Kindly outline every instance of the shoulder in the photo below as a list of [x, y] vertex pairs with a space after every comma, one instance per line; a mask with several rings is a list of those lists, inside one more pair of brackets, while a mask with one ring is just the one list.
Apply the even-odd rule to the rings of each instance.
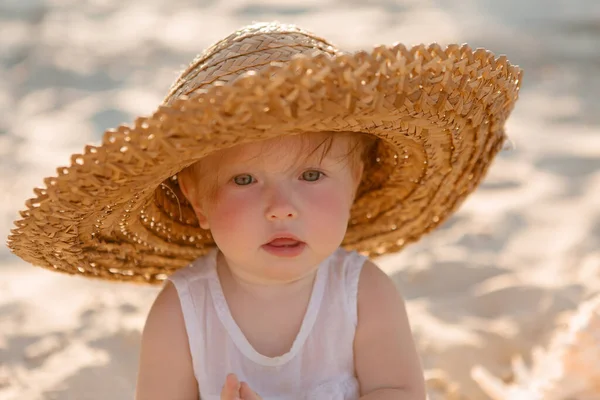
[[379, 309], [383, 306], [394, 307], [403, 307], [403, 300], [392, 279], [371, 260], [366, 259], [361, 270], [358, 287], [358, 300], [359, 314], [361, 308], [369, 310], [373, 308]]
[[181, 319], [183, 323], [183, 316], [179, 296], [175, 285], [170, 281], [166, 281], [165, 284], [157, 296], [150, 310], [148, 318], [148, 323], [158, 319], [162, 320], [166, 318], [174, 322]]
[[[173, 344], [177, 345], [176, 349], [182, 350], [186, 347], [189, 353], [186, 334], [184, 319], [178, 294], [176, 289], [172, 282], [167, 281], [165, 285], [156, 298], [150, 309], [143, 332], [142, 340], [144, 345], [152, 345], [155, 352], [163, 348], [168, 347], [172, 348]], [[169, 342], [169, 346], [165, 345]]]
[[[167, 338], [181, 340], [176, 343], [189, 352], [189, 347], [187, 339], [187, 334], [183, 312], [179, 294], [176, 286], [172, 281], [167, 281], [155, 299], [149, 311], [143, 333], [143, 338], [148, 340], [160, 342], [164, 347], [162, 340]], [[173, 343], [169, 343], [170, 348]]]
[[371, 392], [390, 391], [417, 399], [425, 399], [425, 391], [422, 370], [412, 334], [404, 301], [393, 280], [371, 261], [367, 260], [364, 264], [360, 277], [358, 295], [358, 321], [355, 339], [355, 366], [363, 395]]
[[183, 315], [176, 287], [168, 280], [156, 298], [150, 310], [143, 330], [140, 354], [140, 362], [136, 392], [137, 399], [157, 399], [166, 397], [191, 398], [197, 393], [197, 383], [194, 376], [192, 361]]

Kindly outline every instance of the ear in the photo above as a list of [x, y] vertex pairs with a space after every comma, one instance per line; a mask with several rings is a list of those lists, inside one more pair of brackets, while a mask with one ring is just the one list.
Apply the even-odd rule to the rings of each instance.
[[189, 172], [184, 170], [178, 174], [178, 183], [181, 190], [184, 195], [188, 201], [191, 205], [195, 213], [201, 228], [206, 230], [209, 229], [209, 225], [208, 220], [198, 198], [195, 186], [190, 178]]
[[362, 180], [362, 178], [364, 170], [364, 162], [360, 161], [358, 166], [355, 167], [353, 173], [353, 200], [355, 199], [358, 188], [359, 187]]
[[194, 206], [194, 210], [201, 228], [207, 230], [210, 228], [208, 220], [205, 214], [199, 209], [195, 207]]

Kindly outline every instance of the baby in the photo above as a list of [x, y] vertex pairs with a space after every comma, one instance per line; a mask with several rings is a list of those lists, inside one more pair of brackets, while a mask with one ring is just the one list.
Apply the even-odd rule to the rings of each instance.
[[205, 399], [326, 399], [415, 399], [424, 398], [423, 377], [402, 300], [390, 278], [365, 257], [339, 249], [349, 222], [350, 210], [363, 170], [363, 159], [375, 139], [370, 135], [343, 133], [311, 133], [243, 145], [214, 153], [179, 174], [179, 184], [195, 211], [201, 227], [210, 231], [219, 249], [172, 275], [151, 309], [143, 336], [138, 388], [138, 399]]

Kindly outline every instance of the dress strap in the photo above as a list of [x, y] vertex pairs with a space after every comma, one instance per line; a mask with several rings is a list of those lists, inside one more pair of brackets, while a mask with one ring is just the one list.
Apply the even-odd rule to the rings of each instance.
[[172, 282], [177, 291], [180, 303], [189, 344], [195, 372], [200, 370], [198, 368], [202, 363], [201, 358], [204, 353], [204, 349], [202, 346], [204, 335], [204, 330], [201, 325], [202, 319], [198, 318], [197, 300], [195, 300], [192, 291], [197, 291], [200, 278], [204, 280], [205, 272], [205, 259], [212, 257], [209, 253], [207, 256], [201, 257], [188, 266], [178, 270], [167, 278]]
[[346, 301], [347, 311], [350, 319], [356, 328], [358, 321], [357, 299], [358, 293], [358, 287], [360, 275], [365, 262], [368, 258], [354, 251], [348, 253], [344, 262], [344, 272], [346, 296]]

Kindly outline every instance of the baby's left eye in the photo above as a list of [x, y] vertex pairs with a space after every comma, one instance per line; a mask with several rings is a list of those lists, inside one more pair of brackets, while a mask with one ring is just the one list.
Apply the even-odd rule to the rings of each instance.
[[315, 170], [309, 170], [302, 173], [302, 180], [313, 182], [319, 180], [323, 175], [323, 173], [319, 171]]

